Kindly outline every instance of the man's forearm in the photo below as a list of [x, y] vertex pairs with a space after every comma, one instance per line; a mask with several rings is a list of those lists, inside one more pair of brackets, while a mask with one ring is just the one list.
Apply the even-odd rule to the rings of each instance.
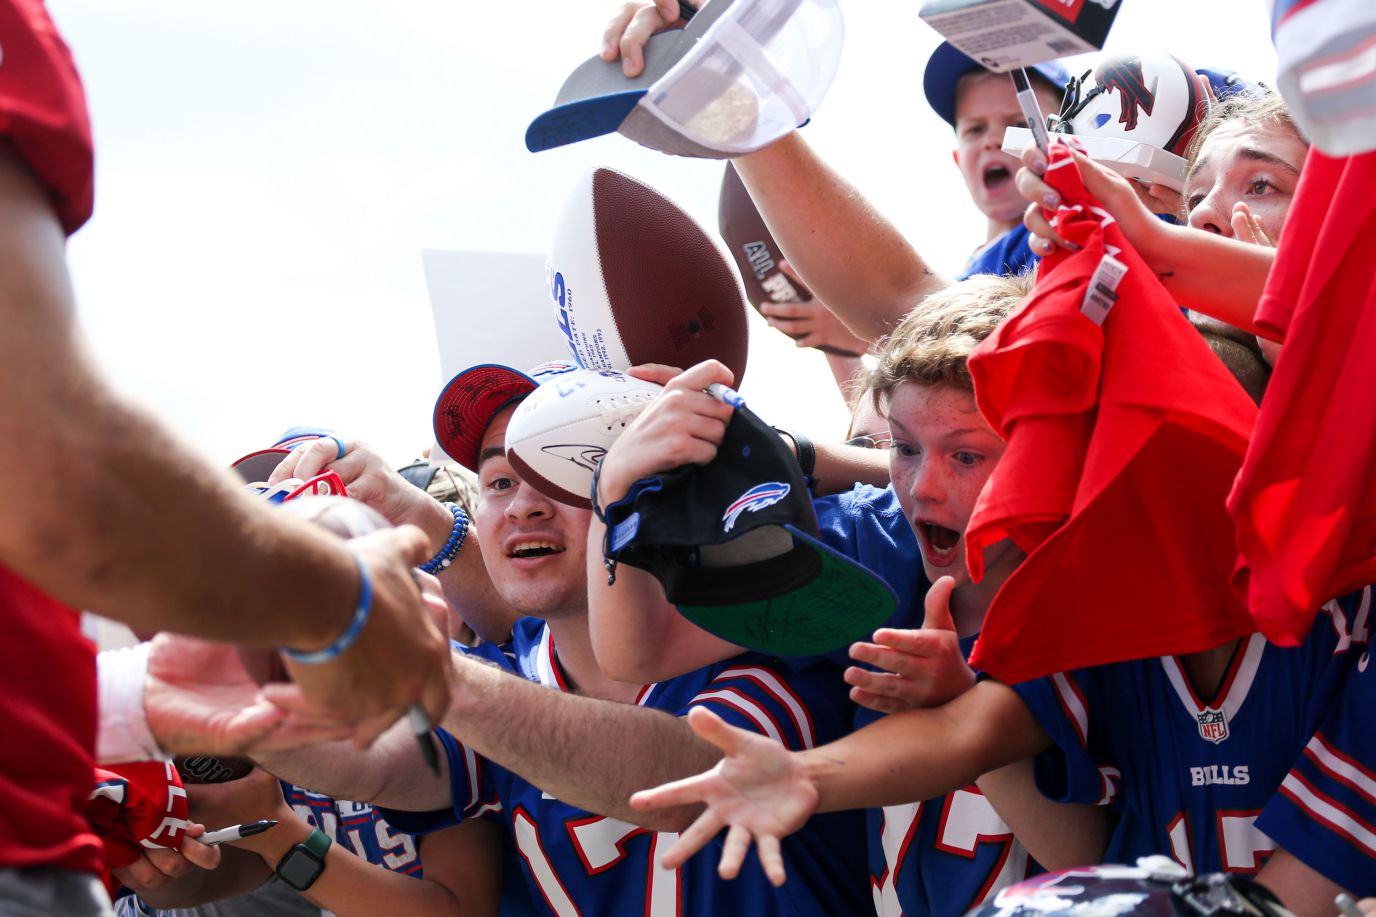
[[857, 337], [873, 342], [892, 330], [899, 320], [926, 295], [949, 285], [949, 281], [932, 270], [895, 227], [842, 178], [831, 170], [795, 132], [758, 152], [733, 160], [737, 170], [785, 257], [807, 285]]
[[44, 591], [75, 606], [90, 608], [145, 630], [174, 628], [190, 634], [263, 645], [284, 644], [310, 649], [327, 644], [345, 626], [357, 594], [357, 577], [346, 551], [304, 525], [271, 518], [266, 507], [253, 506], [201, 458], [177, 442], [147, 414], [113, 393], [78, 338], [62, 233], [44, 195], [12, 153], [0, 153], [0, 195], [9, 203], [0, 214], [0, 318], [6, 330], [0, 337], [0, 391], [6, 405], [0, 427], [0, 562]]
[[816, 459], [813, 474], [815, 495], [820, 496], [847, 492], [857, 483], [864, 483], [883, 488], [891, 483], [887, 450], [862, 448], [836, 443], [815, 443]]
[[697, 806], [646, 814], [629, 808], [628, 799], [633, 792], [700, 772], [715, 764], [721, 753], [695, 736], [685, 721], [661, 711], [554, 691], [470, 659], [455, 661], [454, 703], [443, 725], [470, 749], [514, 772], [557, 799], [594, 813], [615, 818], [656, 830], [679, 831], [697, 814]]
[[705, 631], [681, 615], [665, 597], [662, 585], [649, 572], [627, 565], [619, 565], [615, 584], [609, 584], [602, 563], [605, 526], [595, 517], [590, 520], [587, 550], [588, 564], [589, 627], [594, 651], [602, 671], [610, 678], [636, 684], [660, 682], [739, 655], [745, 649]]

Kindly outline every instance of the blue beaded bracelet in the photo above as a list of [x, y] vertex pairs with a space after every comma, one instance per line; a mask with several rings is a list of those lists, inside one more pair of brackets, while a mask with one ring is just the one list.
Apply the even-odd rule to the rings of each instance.
[[418, 569], [432, 575], [449, 566], [460, 551], [466, 539], [469, 523], [468, 516], [462, 507], [453, 503], [444, 504], [453, 513], [454, 521], [450, 536], [438, 553]]
[[371, 614], [373, 599], [373, 589], [370, 577], [361, 559], [355, 553], [353, 556], [360, 575], [360, 596], [352, 619], [342, 634], [330, 645], [318, 651], [305, 652], [283, 649], [284, 654], [293, 661], [304, 664], [319, 664], [330, 661], [345, 652], [355, 643], [368, 621]]

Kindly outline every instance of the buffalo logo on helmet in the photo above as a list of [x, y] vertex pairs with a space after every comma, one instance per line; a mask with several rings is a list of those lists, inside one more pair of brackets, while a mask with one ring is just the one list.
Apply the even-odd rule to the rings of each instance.
[[1119, 120], [1129, 132], [1138, 128], [1139, 110], [1151, 116], [1155, 102], [1155, 92], [1145, 81], [1140, 58], [1131, 57], [1102, 67], [1095, 74], [1095, 83], [1104, 91], [1110, 93], [1117, 91], [1121, 109]]
[[745, 512], [756, 512], [780, 502], [790, 492], [790, 485], [783, 482], [767, 482], [750, 488], [728, 506], [722, 518], [723, 524], [723, 532], [730, 532], [741, 515]]
[[1050, 128], [1059, 133], [1119, 139], [1149, 144], [1177, 156], [1183, 156], [1199, 120], [1208, 113], [1210, 102], [1206, 80], [1187, 64], [1165, 52], [1107, 55], [1095, 68], [1068, 82], [1060, 111], [1048, 121]]

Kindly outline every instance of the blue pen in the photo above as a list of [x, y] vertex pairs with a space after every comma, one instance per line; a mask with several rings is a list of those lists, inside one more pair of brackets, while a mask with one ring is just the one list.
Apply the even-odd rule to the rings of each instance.
[[707, 393], [734, 408], [742, 408], [746, 406], [745, 401], [737, 391], [721, 383], [712, 383], [706, 388]]

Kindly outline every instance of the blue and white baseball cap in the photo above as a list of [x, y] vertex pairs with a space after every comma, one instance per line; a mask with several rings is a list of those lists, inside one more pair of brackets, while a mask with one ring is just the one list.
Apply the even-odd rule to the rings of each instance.
[[[962, 52], [949, 42], [943, 41], [934, 51], [928, 60], [923, 77], [924, 92], [928, 102], [935, 112], [954, 127], [956, 115], [956, 87], [961, 77], [973, 71], [986, 69], [979, 63]], [[1059, 61], [1050, 61], [1027, 68], [1029, 72], [1040, 76], [1054, 86], [1063, 89], [1071, 76]]]
[[526, 145], [533, 153], [617, 131], [643, 145], [666, 153], [703, 158], [729, 158], [758, 150], [809, 120], [830, 86], [839, 62], [844, 29], [838, 0], [710, 0], [683, 29], [654, 34], [645, 46], [645, 70], [636, 78], [624, 77], [620, 62], [591, 58], [578, 67], [562, 85], [554, 107], [533, 120], [526, 132]]

